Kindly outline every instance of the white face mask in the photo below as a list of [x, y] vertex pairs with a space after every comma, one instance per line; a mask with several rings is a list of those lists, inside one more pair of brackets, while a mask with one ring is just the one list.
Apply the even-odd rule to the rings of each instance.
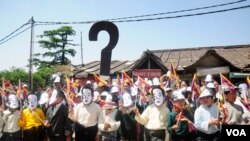
[[16, 96], [16, 95], [11, 94], [10, 96], [9, 94], [8, 101], [6, 104], [9, 108], [15, 109], [18, 108], [19, 105], [18, 100]]
[[133, 103], [132, 99], [130, 95], [131, 94], [125, 93], [122, 98], [123, 98], [123, 105], [124, 107], [128, 107], [132, 105]]
[[33, 109], [32, 110], [36, 108], [38, 103], [37, 102], [37, 97], [34, 95], [29, 95], [28, 98], [28, 105], [29, 109]]
[[156, 106], [161, 106], [162, 105], [164, 101], [164, 97], [161, 89], [160, 89], [157, 88], [153, 90], [154, 102]]
[[82, 100], [84, 105], [89, 105], [93, 100], [92, 93], [91, 95], [91, 90], [89, 89], [83, 89], [82, 92]]

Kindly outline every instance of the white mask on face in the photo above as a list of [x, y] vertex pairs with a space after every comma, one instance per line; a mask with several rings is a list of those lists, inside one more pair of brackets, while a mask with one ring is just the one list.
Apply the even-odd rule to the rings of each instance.
[[31, 94], [31, 95], [28, 96], [28, 105], [29, 109], [33, 109], [32, 110], [36, 108], [38, 103], [37, 104], [37, 99], [36, 95]]
[[18, 108], [19, 105], [18, 100], [16, 96], [17, 95], [11, 94], [8, 96], [8, 102], [5, 104], [10, 108], [14, 109]]
[[162, 105], [164, 101], [164, 97], [161, 89], [160, 89], [157, 88], [153, 90], [154, 102], [156, 106], [161, 106]]
[[93, 100], [92, 93], [91, 95], [91, 90], [89, 89], [83, 89], [82, 92], [82, 100], [84, 105], [89, 105]]
[[132, 105], [133, 103], [131, 96], [129, 93], [124, 93], [122, 97], [123, 101], [123, 105], [124, 107], [128, 107]]

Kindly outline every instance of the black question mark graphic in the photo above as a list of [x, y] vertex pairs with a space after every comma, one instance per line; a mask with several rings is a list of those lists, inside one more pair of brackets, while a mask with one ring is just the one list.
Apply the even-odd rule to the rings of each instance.
[[118, 42], [119, 34], [117, 26], [113, 23], [108, 21], [101, 21], [96, 23], [91, 27], [91, 28], [89, 32], [89, 40], [92, 41], [97, 41], [97, 36], [99, 32], [103, 30], [108, 32], [110, 37], [110, 40], [107, 46], [103, 49], [102, 48], [101, 56], [100, 73], [100, 75], [106, 76], [110, 76], [110, 66], [112, 53], [112, 49], [116, 46], [117, 42]]

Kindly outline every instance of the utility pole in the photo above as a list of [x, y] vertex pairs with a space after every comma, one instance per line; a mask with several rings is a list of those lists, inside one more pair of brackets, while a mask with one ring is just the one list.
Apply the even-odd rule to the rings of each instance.
[[33, 64], [32, 66], [33, 60], [33, 55], [34, 41], [34, 20], [32, 16], [31, 21], [31, 32], [30, 47], [30, 52], [29, 67], [29, 91], [32, 91], [33, 89], [33, 75], [32, 77], [33, 69]]
[[82, 40], [82, 32], [80, 32], [81, 36], [81, 61], [82, 67], [84, 65], [83, 62], [83, 53]]

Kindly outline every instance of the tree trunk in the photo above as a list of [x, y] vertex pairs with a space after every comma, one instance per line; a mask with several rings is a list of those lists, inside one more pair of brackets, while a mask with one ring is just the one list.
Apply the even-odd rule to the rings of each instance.
[[62, 42], [63, 40], [62, 49], [62, 59], [61, 57], [62, 61], [61, 59], [61, 65], [66, 65], [65, 51], [65, 48], [67, 39], [67, 35], [63, 36], [62, 37]]

